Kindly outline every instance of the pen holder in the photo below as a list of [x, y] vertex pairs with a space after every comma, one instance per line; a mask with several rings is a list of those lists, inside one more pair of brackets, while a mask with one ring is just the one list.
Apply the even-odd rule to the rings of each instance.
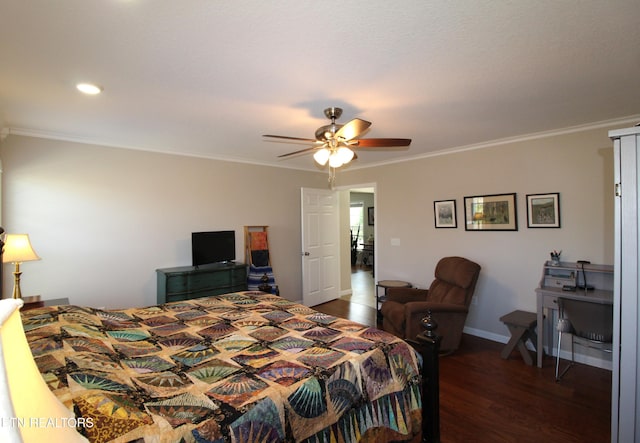
[[558, 254], [550, 253], [551, 259], [551, 265], [554, 266], [559, 266], [560, 264], [560, 254]]

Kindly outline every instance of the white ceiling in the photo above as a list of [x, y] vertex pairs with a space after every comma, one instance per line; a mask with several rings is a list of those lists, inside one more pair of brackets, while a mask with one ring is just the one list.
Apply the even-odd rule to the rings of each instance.
[[[310, 155], [281, 160], [276, 156], [305, 146], [262, 141], [261, 134], [275, 134], [312, 138], [316, 128], [327, 123], [322, 110], [332, 105], [344, 108], [342, 124], [355, 116], [374, 122], [366, 137], [397, 137], [414, 139], [409, 150], [389, 152], [358, 152], [357, 167], [518, 136], [613, 120], [640, 118], [640, 5], [637, 0], [414, 0], [324, 1], [117, 0], [0, 0], [0, 126], [4, 135], [14, 133], [197, 156], [314, 169]], [[79, 80], [99, 83], [105, 90], [97, 97], [82, 96], [73, 87]]]

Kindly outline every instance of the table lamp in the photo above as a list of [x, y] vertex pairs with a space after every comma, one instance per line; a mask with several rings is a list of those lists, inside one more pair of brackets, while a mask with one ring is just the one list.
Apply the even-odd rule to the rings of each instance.
[[40, 257], [36, 254], [31, 245], [28, 234], [7, 234], [5, 240], [3, 256], [3, 263], [15, 263], [14, 279], [13, 298], [18, 299], [22, 298], [20, 287], [20, 275], [21, 277], [20, 265], [22, 262], [29, 261], [40, 260]]

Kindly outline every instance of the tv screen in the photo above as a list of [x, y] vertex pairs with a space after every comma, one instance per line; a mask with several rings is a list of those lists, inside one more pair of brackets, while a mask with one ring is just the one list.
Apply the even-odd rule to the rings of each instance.
[[192, 232], [192, 260], [193, 266], [198, 266], [206, 264], [231, 261], [235, 260], [235, 231], [211, 231], [207, 232]]

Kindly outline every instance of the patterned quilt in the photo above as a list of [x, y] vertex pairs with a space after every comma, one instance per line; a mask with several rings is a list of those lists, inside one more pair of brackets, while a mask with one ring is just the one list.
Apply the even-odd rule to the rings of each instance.
[[74, 306], [47, 307], [22, 312], [23, 324], [36, 362], [50, 389], [86, 424], [80, 431], [92, 442], [311, 442], [400, 441], [413, 439], [421, 430], [420, 358], [407, 343], [383, 331], [321, 313], [279, 297], [259, 292], [240, 292], [149, 307], [118, 310], [103, 310]]

